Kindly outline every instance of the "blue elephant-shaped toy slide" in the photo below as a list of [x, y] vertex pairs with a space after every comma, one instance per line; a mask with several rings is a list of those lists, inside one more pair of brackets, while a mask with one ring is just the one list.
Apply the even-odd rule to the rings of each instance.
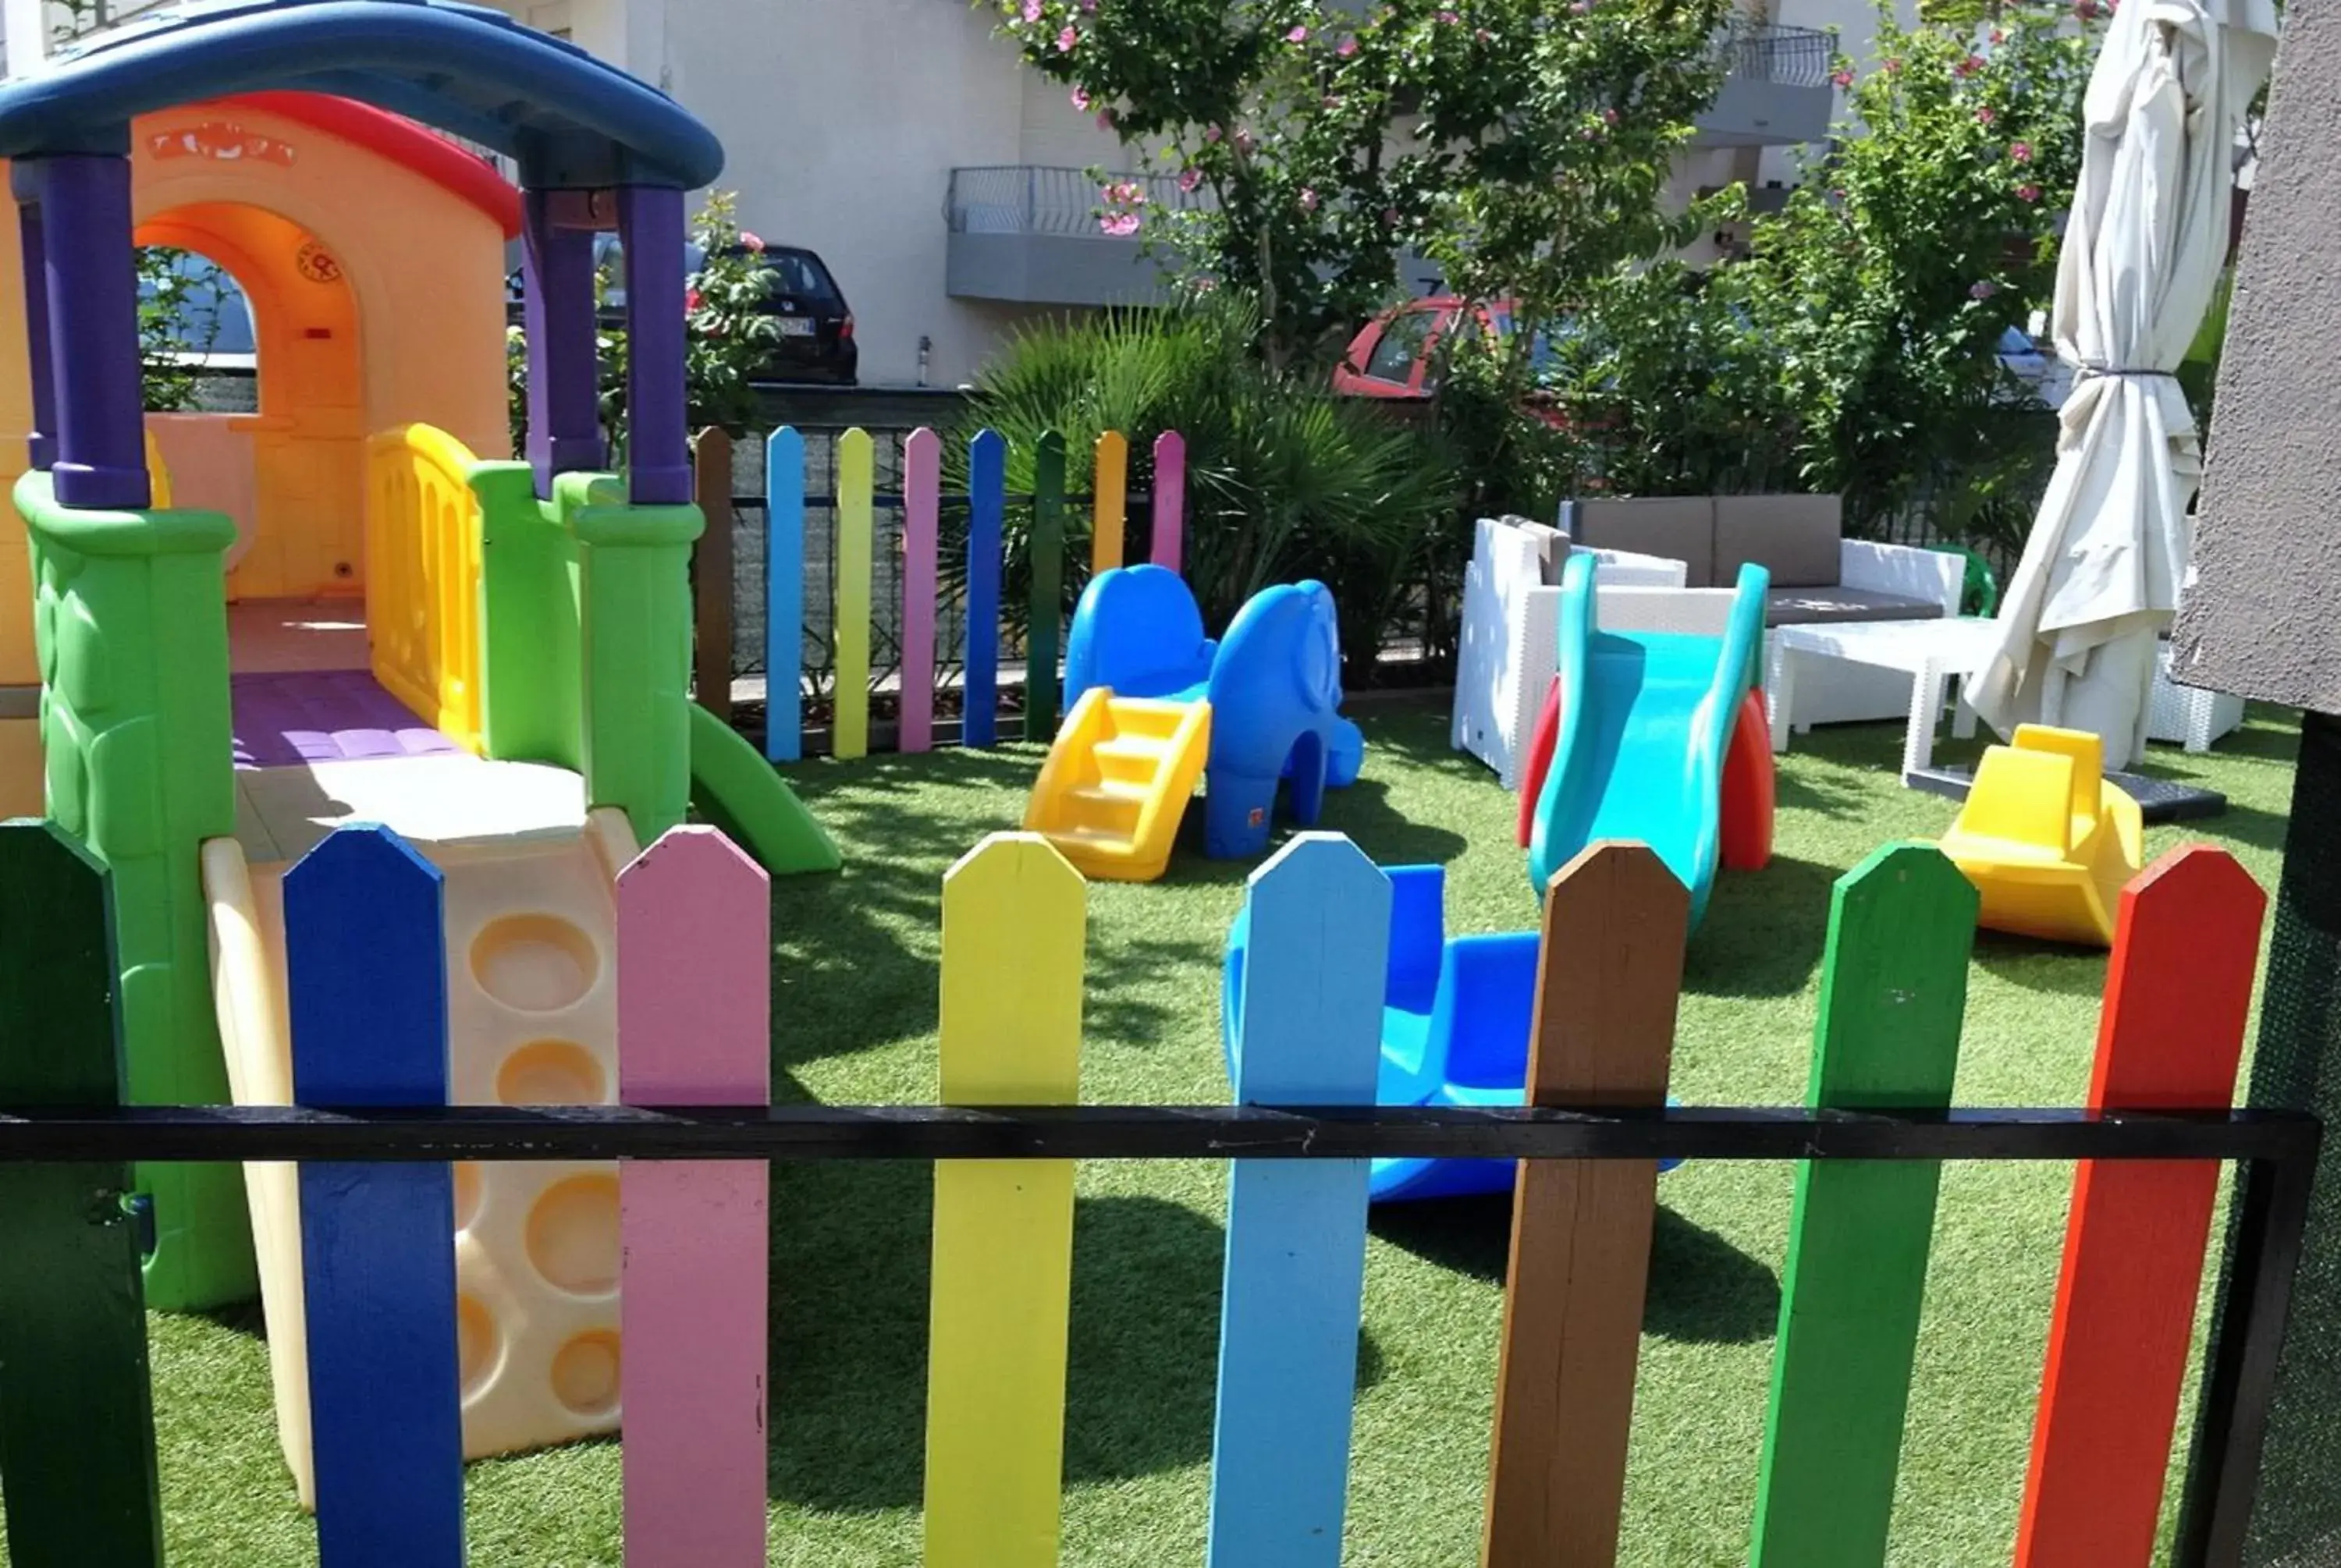
[[1220, 640], [1208, 639], [1192, 593], [1176, 572], [1143, 564], [1102, 571], [1087, 585], [1074, 613], [1067, 647], [1063, 722], [1027, 806], [1025, 828], [1044, 834], [1085, 876], [1117, 880], [1151, 880], [1162, 875], [1187, 802], [1200, 780], [1206, 794], [1206, 853], [1215, 858], [1256, 858], [1267, 848], [1279, 785], [1289, 779], [1291, 815], [1303, 827], [1317, 822], [1325, 789], [1353, 782], [1363, 761], [1363, 739], [1355, 724], [1340, 717], [1340, 643], [1333, 600], [1323, 584], [1312, 581], [1268, 588], [1243, 605]]

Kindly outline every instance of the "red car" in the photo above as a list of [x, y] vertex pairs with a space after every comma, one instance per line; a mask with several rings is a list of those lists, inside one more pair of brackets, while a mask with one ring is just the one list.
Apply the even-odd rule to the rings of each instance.
[[[1454, 296], [1432, 296], [1406, 303], [1367, 323], [1354, 337], [1332, 376], [1331, 388], [1337, 394], [1384, 399], [1420, 398], [1436, 390], [1435, 364], [1440, 342], [1454, 332], [1467, 307]], [[1509, 301], [1469, 307], [1483, 332], [1492, 339], [1509, 336], [1513, 330], [1513, 305]], [[1566, 425], [1566, 418], [1543, 394], [1533, 394], [1524, 412], [1558, 429]], [[1539, 332], [1532, 353], [1539, 360], [1546, 356], [1545, 336]]]

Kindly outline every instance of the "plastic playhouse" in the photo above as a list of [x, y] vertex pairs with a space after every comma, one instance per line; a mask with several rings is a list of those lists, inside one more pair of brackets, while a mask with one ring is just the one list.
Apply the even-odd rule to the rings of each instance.
[[2093, 733], [2037, 725], [2020, 725], [2008, 745], [1987, 748], [1961, 811], [1940, 842], [1941, 849], [1980, 890], [1979, 926], [2012, 934], [2101, 948], [2113, 942], [2121, 890], [2142, 866], [2142, 816], [2137, 801], [2103, 777], [2101, 738]]
[[[1768, 857], [1772, 806], [1770, 756], [1760, 715], [1748, 718], [1767, 582], [1761, 567], [1743, 567], [1719, 636], [1676, 632], [1603, 632], [1595, 628], [1594, 562], [1577, 556], [1564, 571], [1559, 626], [1558, 704], [1549, 708], [1550, 744], [1532, 761], [1525, 789], [1534, 807], [1529, 875], [1539, 894], [1578, 852], [1598, 840], [1641, 839], [1691, 891], [1694, 925], [1703, 911], [1718, 861], [1758, 870]], [[1444, 868], [1438, 866], [1387, 867], [1393, 899], [1376, 1098], [1381, 1105], [1517, 1106], [1523, 1096], [1539, 949], [1538, 931], [1447, 937], [1444, 927]], [[1375, 1159], [1370, 1183], [1375, 1200], [1419, 1199], [1509, 1189], [1515, 1165], [1500, 1160]], [[1248, 912], [1231, 925], [1222, 980], [1222, 1045], [1233, 1061], [1249, 941]]]
[[[457, 1103], [615, 1104], [613, 877], [636, 851], [701, 804], [775, 873], [834, 868], [837, 851], [761, 757], [689, 700], [689, 550], [699, 532], [683, 411], [683, 197], [722, 167], [713, 135], [666, 97], [573, 47], [473, 6], [276, 0], [171, 14], [111, 34], [38, 76], [0, 85], [0, 138], [23, 216], [0, 242], [0, 283], [25, 297], [1, 322], [0, 426], [27, 455], [13, 491], [30, 544], [1, 551], [0, 668], [21, 693], [38, 686], [38, 719], [10, 721], [6, 751], [37, 761], [46, 814], [105, 861], [115, 892], [128, 1093], [142, 1102], [290, 1103], [282, 876], [339, 823], [381, 821], [430, 858], [443, 876], [452, 1091]], [[561, 1382], [615, 1376], [616, 1299], [575, 1285], [616, 1276], [616, 1179], [606, 1168], [508, 1166], [460, 1170], [455, 1225], [466, 1452], [499, 1452], [613, 1425], [615, 1394]], [[297, 1193], [290, 1167], [159, 1166], [139, 1171], [153, 1225], [147, 1301], [183, 1309], [250, 1296], [255, 1236], [286, 1457], [308, 1477]], [[233, 273], [253, 307], [260, 348], [256, 413], [142, 416], [133, 253], [142, 243], [197, 249]], [[608, 473], [595, 406], [593, 233], [614, 227], [626, 239], [632, 466]], [[517, 236], [526, 249], [531, 414], [526, 460], [507, 461], [503, 245]], [[523, 187], [416, 122], [511, 155]], [[587, 1341], [613, 1347], [591, 1365], [563, 1352]]]
[[1355, 724], [1340, 717], [1340, 645], [1332, 597], [1313, 581], [1267, 589], [1244, 604], [1219, 641], [1207, 638], [1193, 594], [1177, 573], [1159, 565], [1107, 570], [1091, 580], [1077, 606], [1068, 638], [1062, 724], [1031, 797], [1023, 826], [1044, 834], [1086, 876], [1115, 880], [1152, 880], [1164, 873], [1186, 805], [1200, 779], [1206, 789], [1206, 851], [1213, 858], [1245, 858], [1265, 851], [1280, 782], [1290, 779], [1291, 815], [1303, 827], [1317, 822], [1325, 789], [1354, 782], [1363, 760], [1363, 740]]

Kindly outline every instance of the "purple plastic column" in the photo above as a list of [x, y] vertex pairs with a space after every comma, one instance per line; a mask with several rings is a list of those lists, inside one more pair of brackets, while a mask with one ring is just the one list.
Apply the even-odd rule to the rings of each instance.
[[20, 250], [25, 293], [27, 355], [31, 380], [33, 425], [26, 437], [31, 468], [49, 471], [55, 461], [55, 396], [51, 359], [47, 294], [45, 273], [43, 230], [36, 180], [20, 179], [19, 203]]
[[688, 441], [685, 378], [685, 303], [683, 258], [683, 193], [671, 189], [626, 185], [618, 191], [620, 231], [625, 256], [629, 342], [628, 382], [630, 499], [636, 504], [681, 504], [692, 501], [693, 491]]
[[63, 154], [39, 160], [33, 167], [38, 188], [55, 416], [51, 469], [59, 502], [80, 508], [144, 509], [151, 504], [150, 482], [144, 461], [142, 388], [132, 227], [131, 174], [127, 158], [110, 154]]
[[556, 193], [531, 190], [524, 194], [524, 326], [528, 352], [528, 452], [539, 497], [550, 497], [554, 474], [598, 470], [604, 461], [597, 409], [598, 382], [593, 233], [555, 223]]

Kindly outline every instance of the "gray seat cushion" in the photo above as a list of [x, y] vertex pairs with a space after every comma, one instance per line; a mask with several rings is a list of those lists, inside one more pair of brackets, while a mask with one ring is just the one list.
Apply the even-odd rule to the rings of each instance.
[[1840, 575], [1841, 502], [1838, 496], [1789, 494], [1718, 497], [1715, 501], [1713, 581], [1720, 587], [1733, 583], [1743, 562], [1764, 565], [1775, 585], [1784, 588], [1833, 589]]
[[1767, 626], [1932, 619], [1941, 619], [1943, 612], [1941, 603], [1884, 591], [1838, 587], [1785, 587], [1767, 590]]

